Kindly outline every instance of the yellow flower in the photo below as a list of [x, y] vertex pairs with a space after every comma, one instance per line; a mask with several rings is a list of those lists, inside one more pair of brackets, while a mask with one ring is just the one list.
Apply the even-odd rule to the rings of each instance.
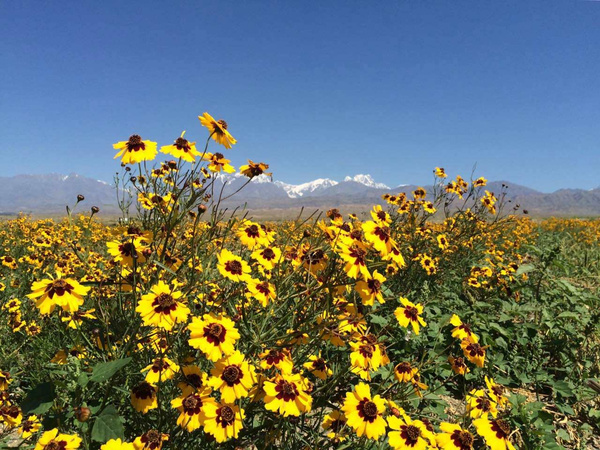
[[196, 148], [195, 142], [190, 142], [184, 138], [185, 131], [183, 131], [180, 137], [175, 140], [174, 144], [166, 146], [161, 147], [161, 152], [163, 153], [170, 154], [176, 158], [180, 158], [185, 161], [192, 163], [194, 162], [196, 156], [201, 156], [201, 153], [198, 152]]
[[462, 340], [461, 343], [461, 347], [465, 356], [468, 360], [476, 365], [481, 368], [484, 366], [486, 353], [485, 350], [486, 347], [483, 347], [479, 344], [469, 337]]
[[371, 221], [363, 222], [362, 228], [366, 240], [373, 245], [374, 248], [383, 256], [387, 256], [392, 250], [392, 246], [395, 246], [395, 242], [391, 237], [391, 230], [388, 226]]
[[218, 256], [218, 263], [217, 267], [222, 276], [237, 282], [246, 281], [251, 280], [250, 271], [251, 273], [250, 265], [240, 257], [235, 255], [228, 250], [224, 248]]
[[463, 358], [464, 357], [458, 357], [454, 358], [453, 356], [449, 356], [448, 359], [451, 365], [453, 372], [457, 374], [464, 375], [470, 371], [465, 362]]
[[382, 285], [387, 279], [376, 270], [370, 275], [363, 280], [357, 282], [355, 288], [362, 300], [362, 304], [372, 306], [376, 300], [380, 303], [385, 303], [382, 293]]
[[203, 159], [210, 162], [208, 168], [211, 172], [220, 173], [220, 172], [233, 173], [235, 172], [235, 168], [228, 163], [232, 162], [228, 159], [226, 159], [222, 153], [217, 152], [213, 154], [209, 152], [206, 152], [203, 157]]
[[53, 312], [56, 306], [61, 307], [64, 311], [71, 312], [77, 311], [84, 301], [83, 298], [91, 288], [82, 286], [76, 281], [70, 278], [61, 278], [60, 272], [57, 279], [47, 279], [32, 283], [32, 293], [27, 295], [30, 299], [35, 299], [36, 305], [41, 314], [49, 314]]
[[41, 427], [40, 419], [35, 415], [30, 415], [26, 420], [21, 422], [18, 430], [22, 439], [27, 439], [31, 436], [39, 431]]
[[333, 374], [333, 372], [326, 361], [320, 355], [313, 355], [309, 356], [309, 362], [304, 363], [304, 368], [321, 380], [325, 380], [325, 379]]
[[159, 381], [162, 382], [172, 379], [175, 373], [179, 371], [179, 366], [172, 361], [166, 357], [158, 358], [155, 359], [153, 363], [144, 368], [141, 372], [147, 372], [146, 378], [145, 378], [147, 382], [154, 385], [158, 383]]
[[412, 367], [410, 363], [406, 362], [402, 362], [397, 365], [394, 369], [394, 375], [398, 382], [405, 383], [410, 382], [419, 371], [417, 367]]
[[404, 449], [417, 450], [425, 450], [433, 446], [435, 439], [434, 434], [428, 430], [426, 424], [419, 420], [411, 420], [408, 416], [402, 417], [391, 416], [387, 418], [390, 428], [395, 431], [388, 432], [389, 445], [396, 450]]
[[307, 392], [310, 385], [307, 380], [299, 374], [288, 374], [284, 373], [276, 376], [274, 380], [265, 381], [263, 387], [265, 394], [264, 400], [266, 409], [270, 411], [277, 411], [285, 417], [290, 416], [298, 416], [303, 413], [310, 412], [312, 405], [312, 398]]
[[445, 169], [440, 167], [436, 167], [434, 171], [436, 177], [437, 176], [439, 178], [446, 178], [447, 176], [445, 172]]
[[493, 378], [489, 378], [485, 375], [485, 380], [488, 390], [488, 394], [491, 399], [495, 402], [502, 407], [508, 403], [507, 393], [506, 389], [502, 385], [495, 383]]
[[255, 163], [251, 160], [248, 160], [249, 165], [244, 165], [240, 167], [240, 173], [246, 176], [251, 179], [262, 174], [270, 177], [273, 173], [264, 172], [269, 169], [269, 165], [261, 162], [259, 163]]
[[184, 376], [184, 381], [178, 383], [179, 389], [183, 391], [187, 385], [195, 389], [207, 389], [208, 379], [206, 373], [202, 372], [198, 366], [193, 365], [189, 365], [182, 368]]
[[452, 337], [462, 340], [462, 339], [469, 338], [474, 342], [477, 343], [479, 340], [478, 336], [472, 332], [470, 325], [462, 322], [460, 318], [455, 314], [453, 314], [449, 322], [456, 327], [452, 331]]
[[335, 410], [325, 416], [321, 425], [324, 430], [327, 431], [327, 437], [337, 442], [345, 440], [346, 438], [342, 432], [342, 430], [346, 425], [347, 420], [345, 416], [340, 410]]
[[100, 447], [100, 450], [135, 450], [134, 444], [132, 443], [122, 442], [121, 439], [111, 439], [108, 441]]
[[466, 398], [467, 404], [467, 410], [472, 418], [486, 417], [490, 414], [495, 418], [497, 415], [496, 403], [487, 398], [483, 390], [472, 389]]
[[406, 328], [411, 325], [416, 335], [419, 335], [420, 326], [426, 326], [426, 322], [420, 316], [423, 312], [423, 306], [420, 304], [415, 304], [404, 298], [399, 298], [404, 307], [398, 307], [394, 313], [400, 325]]
[[385, 411], [385, 401], [378, 395], [371, 397], [370, 386], [362, 382], [355, 386], [352, 392], [346, 393], [346, 398], [341, 409], [344, 413], [347, 420], [347, 424], [356, 432], [359, 437], [366, 435], [367, 438], [376, 440], [386, 433], [386, 422], [382, 416]]
[[180, 413], [177, 422], [178, 425], [190, 432], [194, 431], [204, 424], [205, 418], [204, 408], [209, 404], [214, 404], [215, 400], [209, 396], [211, 390], [196, 390], [191, 387], [186, 387], [182, 392], [181, 396], [174, 399], [171, 402], [172, 407], [177, 409]]
[[115, 261], [120, 263], [128, 267], [134, 267], [134, 260], [137, 265], [144, 263], [146, 260], [146, 252], [149, 250], [144, 239], [138, 237], [136, 238], [129, 238], [124, 241], [116, 240], [118, 241], [112, 241], [107, 243], [108, 253], [113, 256]]
[[280, 262], [281, 258], [281, 250], [276, 247], [267, 247], [263, 248], [260, 248], [254, 251], [251, 255], [253, 259], [257, 260], [261, 266], [268, 270], [273, 270], [276, 264]]
[[130, 395], [130, 398], [132, 405], [136, 411], [146, 414], [149, 410], [157, 408], [157, 399], [156, 397], [157, 391], [156, 387], [144, 381], [133, 388]]
[[232, 320], [225, 316], [218, 316], [212, 314], [205, 314], [202, 319], [194, 317], [188, 327], [190, 334], [189, 344], [193, 347], [201, 350], [209, 360], [215, 361], [234, 352], [234, 344], [241, 337], [237, 329], [236, 329]]
[[169, 437], [168, 435], [159, 432], [155, 430], [150, 430], [141, 436], [136, 438], [133, 444], [136, 450], [161, 450], [162, 448], [163, 442], [168, 441]]
[[339, 255], [342, 260], [346, 262], [344, 269], [348, 277], [356, 279], [357, 278], [363, 278], [365, 279], [370, 278], [370, 274], [366, 266], [366, 261], [367, 249], [363, 243], [352, 239], [341, 239], [339, 243]]
[[8, 402], [4, 402], [0, 408], [0, 424], [4, 422], [5, 427], [9, 429], [20, 425], [22, 421], [22, 412], [18, 405], [12, 405]]
[[486, 443], [490, 448], [492, 450], [515, 450], [515, 448], [509, 440], [509, 438], [511, 431], [509, 423], [504, 419], [490, 419], [487, 417], [481, 417], [473, 421], [478, 434], [483, 437]]
[[213, 436], [219, 444], [233, 438], [237, 438], [240, 430], [243, 428], [244, 410], [233, 404], [221, 403], [207, 403], [204, 408], [205, 417], [204, 428], [205, 432]]
[[248, 396], [249, 390], [253, 387], [256, 382], [256, 376], [254, 367], [246, 361], [242, 353], [237, 351], [216, 362], [215, 368], [211, 370], [212, 377], [208, 380], [208, 385], [216, 389], [220, 390], [222, 402], [232, 403], [241, 398]]
[[148, 140], [144, 140], [138, 135], [131, 135], [128, 141], [121, 141], [113, 144], [113, 148], [119, 150], [113, 159], [117, 159], [120, 155], [122, 164], [135, 164], [144, 161], [150, 161], [154, 159], [157, 153], [157, 143]]
[[81, 443], [81, 438], [76, 435], [71, 435], [59, 433], [57, 428], [44, 432], [37, 443], [34, 450], [54, 450], [52, 449], [69, 450], [78, 449]]
[[276, 298], [275, 286], [267, 281], [263, 281], [252, 279], [248, 281], [247, 287], [249, 291], [248, 298], [253, 298], [259, 301], [262, 306], [265, 307], [267, 306], [269, 302], [273, 302]]
[[260, 365], [262, 369], [267, 370], [274, 367], [285, 373], [291, 373], [293, 366], [293, 362], [291, 359], [290, 353], [288, 349], [271, 349], [260, 354], [261, 361]]
[[229, 149], [237, 142], [231, 135], [227, 130], [228, 126], [226, 122], [222, 119], [217, 121], [209, 114], [206, 111], [202, 116], [198, 116], [199, 119], [202, 125], [208, 128], [211, 134], [212, 139], [216, 142], [224, 146]]
[[190, 311], [188, 307], [178, 300], [182, 297], [182, 293], [178, 291], [174, 291], [166, 284], [160, 280], [156, 285], [152, 286], [150, 293], [143, 295], [136, 309], [136, 311], [140, 314], [145, 325], [150, 326], [155, 326], [167, 330], [171, 330], [177, 322], [186, 322]]
[[440, 426], [441, 432], [437, 434], [436, 441], [439, 448], [443, 450], [469, 450], [473, 448], [474, 436], [469, 431], [462, 429], [460, 425], [446, 422], [442, 422]]

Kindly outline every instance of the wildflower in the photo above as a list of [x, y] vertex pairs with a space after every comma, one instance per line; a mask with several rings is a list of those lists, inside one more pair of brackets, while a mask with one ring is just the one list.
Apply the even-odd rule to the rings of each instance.
[[181, 292], [172, 290], [169, 286], [160, 280], [156, 285], [152, 286], [150, 293], [143, 295], [136, 309], [136, 311], [140, 314], [145, 325], [150, 326], [155, 326], [167, 330], [171, 330], [177, 322], [186, 322], [190, 311], [186, 305], [179, 301], [183, 294]]
[[20, 408], [16, 405], [12, 405], [8, 402], [5, 402], [0, 408], [0, 423], [5, 423], [7, 428], [12, 428], [20, 425], [22, 421], [22, 412]]
[[342, 409], [347, 419], [347, 424], [356, 432], [359, 437], [366, 435], [367, 438], [377, 440], [386, 432], [386, 422], [382, 416], [385, 410], [385, 401], [378, 395], [372, 397], [369, 386], [362, 382], [355, 386], [353, 391], [347, 393]]
[[56, 449], [65, 450], [69, 450], [78, 449], [81, 443], [81, 438], [76, 435], [72, 435], [59, 433], [57, 428], [44, 432], [37, 443], [34, 450], [52, 450]]
[[148, 140], [144, 140], [138, 135], [131, 135], [128, 141], [121, 141], [113, 144], [113, 148], [120, 151], [114, 156], [114, 160], [120, 156], [122, 164], [135, 164], [144, 161], [150, 161], [154, 159], [157, 153], [157, 143]]
[[382, 285], [387, 279], [376, 270], [370, 275], [363, 280], [357, 282], [355, 288], [362, 300], [362, 304], [372, 306], [376, 300], [380, 303], [385, 303], [382, 293]]
[[436, 441], [439, 448], [443, 450], [469, 450], [473, 449], [474, 437], [469, 431], [465, 430], [459, 425], [446, 422], [442, 422], [440, 426], [441, 432], [437, 434]]
[[506, 393], [506, 389], [502, 385], [495, 383], [494, 378], [489, 378], [485, 375], [485, 382], [488, 389], [488, 396], [495, 402], [500, 406], [504, 406], [508, 403], [508, 399]]
[[222, 276], [237, 282], [247, 281], [251, 278], [250, 275], [251, 269], [247, 262], [240, 257], [235, 255], [226, 249], [223, 249], [218, 256], [218, 263], [217, 267]]
[[414, 367], [413, 368], [409, 362], [402, 362], [397, 365], [394, 369], [394, 375], [398, 382], [405, 383], [411, 381], [418, 372], [418, 368]]
[[346, 262], [344, 269], [348, 277], [356, 279], [357, 278], [369, 278], [370, 274], [366, 266], [366, 260], [367, 250], [364, 244], [358, 241], [352, 240], [347, 241], [341, 240], [339, 245], [340, 249], [339, 255], [342, 260]]
[[183, 381], [178, 384], [179, 389], [183, 391], [187, 385], [195, 389], [206, 389], [208, 385], [208, 378], [206, 373], [202, 372], [198, 366], [194, 365], [183, 366], [182, 370], [184, 377]]
[[27, 295], [30, 299], [35, 299], [36, 306], [40, 311], [44, 315], [52, 313], [57, 306], [61, 307], [64, 311], [71, 312], [77, 311], [84, 301], [83, 298], [91, 288], [82, 286], [76, 281], [70, 278], [61, 278], [60, 272], [57, 279], [47, 279], [32, 283], [32, 293]]
[[135, 261], [135, 264], [140, 264], [146, 262], [146, 251], [149, 249], [142, 238], [136, 237], [138, 238], [130, 238], [124, 241], [119, 240], [110, 242], [107, 243], [108, 253], [113, 256], [115, 261], [120, 263], [128, 267], [133, 267]]
[[176, 158], [180, 158], [185, 161], [192, 163], [195, 161], [195, 157], [201, 155], [196, 148], [195, 142], [190, 142], [184, 138], [185, 131], [183, 131], [180, 137], [176, 139], [172, 145], [164, 146], [160, 148], [162, 153], [170, 154]]
[[493, 450], [515, 450], [515, 448], [508, 439], [511, 433], [510, 425], [506, 419], [490, 419], [487, 417], [481, 417], [473, 421], [478, 434], [483, 437], [487, 445]]
[[145, 380], [149, 383], [154, 385], [159, 382], [163, 382], [173, 378], [174, 374], [179, 371], [179, 366], [172, 361], [166, 357], [159, 357], [154, 360], [153, 363], [142, 369], [142, 372], [147, 372]]
[[272, 270], [275, 266], [281, 259], [281, 250], [276, 247], [266, 247], [264, 248], [260, 248], [256, 250], [252, 253], [252, 258], [258, 261], [261, 266], [268, 270]]
[[136, 438], [133, 443], [135, 450], [161, 450], [163, 443], [169, 439], [169, 435], [161, 433], [155, 430], [150, 430], [141, 436]]
[[440, 167], [436, 167], [434, 171], [436, 177], [437, 176], [439, 178], [446, 178], [447, 176], [445, 172], [445, 169]]
[[379, 346], [376, 342], [376, 339], [372, 334], [361, 338], [361, 341], [357, 342], [350, 342], [350, 346], [353, 351], [350, 355], [351, 363], [351, 371], [359, 375], [362, 379], [371, 380], [370, 372], [376, 371], [380, 367], [385, 364], [384, 357]]
[[212, 378], [209, 379], [208, 385], [216, 389], [220, 390], [222, 400], [228, 403], [232, 403], [241, 398], [248, 396], [248, 392], [256, 382], [256, 376], [254, 367], [246, 361], [244, 355], [237, 351], [216, 362], [215, 368], [211, 370]]
[[486, 347], [483, 347], [479, 344], [469, 337], [462, 340], [461, 343], [461, 347], [463, 350], [465, 356], [468, 360], [476, 365], [481, 368], [484, 366], [486, 353], [485, 350]]
[[231, 135], [227, 130], [228, 126], [224, 120], [216, 120], [209, 114], [206, 111], [202, 116], [198, 116], [199, 119], [202, 125], [208, 128], [211, 134], [212, 139], [216, 142], [224, 146], [229, 149], [237, 142]]
[[234, 344], [241, 337], [237, 329], [236, 329], [232, 320], [225, 316], [218, 316], [212, 314], [205, 314], [202, 318], [194, 317], [188, 327], [190, 334], [189, 344], [193, 347], [201, 350], [209, 360], [216, 361], [224, 356], [234, 353]]
[[261, 359], [261, 368], [265, 370], [275, 367], [281, 371], [285, 373], [291, 373], [293, 367], [293, 363], [291, 359], [290, 353], [288, 349], [272, 349], [261, 353], [259, 356]]
[[157, 400], [156, 395], [157, 391], [156, 387], [145, 381], [132, 388], [130, 398], [132, 405], [136, 411], [146, 414], [149, 410], [157, 408]]
[[274, 380], [265, 381], [263, 387], [265, 394], [264, 400], [266, 409], [270, 411], [277, 411], [285, 417], [290, 415], [297, 416], [311, 410], [312, 402], [312, 397], [308, 394], [309, 384], [300, 374], [288, 374], [284, 373], [276, 376]]
[[240, 173], [245, 176], [251, 179], [255, 177], [263, 174], [269, 176], [273, 175], [271, 173], [264, 172], [269, 169], [269, 165], [261, 162], [259, 163], [255, 163], [251, 160], [248, 160], [248, 165], [244, 165], [240, 167]]
[[304, 364], [304, 368], [321, 380], [325, 380], [325, 379], [333, 374], [333, 372], [326, 361], [320, 355], [313, 355], [309, 356], [309, 361]]
[[438, 247], [442, 250], [446, 250], [449, 246], [448, 240], [444, 234], [441, 234], [436, 237], [438, 243]]
[[220, 172], [233, 173], [235, 172], [235, 168], [228, 163], [232, 162], [228, 159], [226, 159], [222, 153], [217, 152], [213, 154], [209, 152], [204, 154], [203, 159], [209, 162], [208, 168], [211, 172], [220, 173]]
[[327, 437], [332, 440], [336, 442], [340, 442], [346, 439], [346, 438], [342, 432], [342, 429], [346, 426], [347, 420], [345, 416], [340, 410], [335, 410], [325, 416], [321, 425], [324, 430], [327, 431]]
[[388, 432], [389, 445], [396, 450], [402, 449], [419, 450], [427, 450], [435, 441], [434, 435], [427, 427], [425, 423], [419, 420], [412, 420], [408, 417], [399, 418], [391, 415], [387, 420], [390, 427], [393, 431]]
[[214, 404], [215, 400], [209, 396], [210, 390], [196, 390], [190, 387], [186, 387], [182, 392], [182, 395], [172, 400], [170, 405], [178, 410], [180, 414], [177, 420], [177, 424], [191, 433], [205, 423], [204, 407], [208, 404]]
[[239, 230], [237, 234], [241, 242], [250, 249], [254, 249], [256, 247], [260, 247], [268, 245], [270, 241], [269, 236], [266, 231], [261, 225], [245, 219], [240, 225]]
[[100, 447], [100, 450], [135, 450], [134, 444], [132, 443], [123, 442], [121, 439], [111, 439], [108, 441]]
[[362, 224], [362, 228], [366, 240], [373, 245], [373, 246], [382, 256], [386, 256], [390, 253], [395, 242], [391, 237], [391, 230], [388, 226], [379, 224], [378, 222], [368, 221]]
[[489, 413], [494, 417], [498, 416], [497, 415], [496, 403], [487, 398], [483, 390], [472, 389], [467, 396], [467, 410], [471, 418], [487, 417]]
[[218, 403], [211, 402], [206, 404], [204, 408], [205, 419], [204, 426], [204, 431], [213, 436], [219, 444], [233, 438], [237, 438], [240, 430], [243, 428], [244, 410], [234, 404]]
[[473, 186], [476, 187], [483, 187], [487, 185], [487, 181], [489, 181], [483, 177], [479, 177], [478, 179], [473, 182]]
[[11, 376], [9, 372], [0, 370], [0, 392], [8, 390], [9, 385], [12, 381]]
[[259, 301], [262, 306], [265, 307], [267, 306], [269, 302], [273, 302], [276, 298], [275, 286], [267, 281], [263, 281], [252, 279], [247, 284], [249, 292], [249, 297], [253, 298]]
[[62, 322], [68, 322], [67, 326], [73, 329], [77, 329], [81, 327], [83, 321], [82, 319], [84, 318], [92, 320], [97, 318], [91, 313], [95, 312], [95, 309], [90, 309], [86, 311], [84, 310], [79, 310], [60, 318]]
[[400, 298], [401, 303], [405, 306], [396, 308], [394, 313], [400, 325], [406, 328], [411, 325], [416, 335], [419, 335], [420, 326], [426, 326], [426, 322], [420, 316], [423, 312], [423, 306], [420, 304], [415, 304], [404, 298]]
[[470, 338], [473, 342], [477, 343], [479, 340], [478, 336], [472, 332], [471, 327], [468, 323], [463, 323], [459, 317], [455, 314], [453, 314], [449, 322], [456, 327], [452, 331], [452, 337], [459, 339], [463, 339]]
[[453, 371], [453, 372], [457, 374], [464, 375], [470, 371], [465, 362], [463, 358], [464, 357], [455, 357], [451, 356], [447, 358], [450, 363]]
[[39, 418], [35, 415], [31, 415], [24, 421], [22, 421], [18, 429], [20, 435], [22, 439], [27, 439], [38, 432], [41, 428], [41, 424]]

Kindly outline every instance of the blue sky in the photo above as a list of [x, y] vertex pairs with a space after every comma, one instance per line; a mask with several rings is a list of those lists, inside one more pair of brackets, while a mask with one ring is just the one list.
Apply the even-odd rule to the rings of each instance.
[[75, 172], [109, 181], [118, 167], [111, 144], [136, 133], [166, 146], [186, 128], [188, 139], [205, 140], [206, 133], [196, 117], [205, 111], [225, 120], [238, 143], [228, 154], [237, 166], [248, 158], [269, 163], [277, 179], [296, 184], [323, 176], [338, 179], [358, 173], [370, 173], [376, 180], [391, 185], [430, 182], [432, 168], [443, 165], [450, 174], [468, 176], [476, 163], [476, 173], [492, 180], [508, 180], [546, 191], [566, 187], [595, 188], [600, 182], [600, 2], [590, 1], [359, 1], [126, 1], [0, 1], [0, 156], [0, 177], [23, 173]]

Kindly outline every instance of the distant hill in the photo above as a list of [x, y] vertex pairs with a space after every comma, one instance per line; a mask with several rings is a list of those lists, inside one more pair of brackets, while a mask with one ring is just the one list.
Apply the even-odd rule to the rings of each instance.
[[[272, 180], [265, 176], [257, 177], [239, 192], [223, 202], [223, 206], [233, 208], [242, 205], [251, 210], [271, 210], [275, 211], [296, 210], [302, 207], [317, 209], [350, 206], [367, 208], [376, 203], [382, 203], [381, 194], [404, 192], [409, 193], [418, 187], [414, 185], [402, 185], [392, 188], [376, 182], [368, 175], [356, 175], [339, 182], [329, 179], [320, 179], [296, 185]], [[21, 212], [39, 215], [65, 213], [65, 205], [73, 205], [78, 194], [86, 196], [78, 211], [88, 210], [92, 206], [98, 206], [103, 214], [114, 215], [118, 213], [115, 188], [108, 183], [72, 173], [68, 175], [55, 174], [33, 175], [19, 175], [11, 177], [1, 177], [0, 214], [7, 215]], [[551, 193], [544, 193], [506, 181], [488, 182], [486, 189], [499, 194], [504, 186], [508, 186], [507, 196], [513, 204], [518, 204], [535, 216], [600, 216], [600, 187], [592, 190], [572, 189], [561, 189]], [[247, 182], [247, 178], [235, 174], [217, 176], [215, 193], [223, 189], [224, 196], [230, 196]], [[430, 192], [431, 186], [422, 186]]]

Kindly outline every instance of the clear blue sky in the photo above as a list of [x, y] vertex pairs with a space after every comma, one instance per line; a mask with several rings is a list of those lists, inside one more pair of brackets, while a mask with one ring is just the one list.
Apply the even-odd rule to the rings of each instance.
[[109, 181], [118, 167], [111, 144], [136, 133], [166, 146], [186, 128], [189, 139], [205, 140], [206, 134], [196, 116], [205, 111], [225, 120], [238, 143], [228, 154], [237, 166], [248, 158], [269, 163], [277, 179], [297, 183], [320, 177], [338, 178], [364, 172], [389, 185], [430, 182], [433, 166], [444, 166], [450, 174], [468, 176], [476, 163], [477, 173], [493, 180], [503, 179], [547, 191], [565, 187], [595, 188], [600, 182], [600, 2], [594, 1], [347, 1], [47, 1], [0, 1], [0, 176], [23, 173], [74, 172]]

